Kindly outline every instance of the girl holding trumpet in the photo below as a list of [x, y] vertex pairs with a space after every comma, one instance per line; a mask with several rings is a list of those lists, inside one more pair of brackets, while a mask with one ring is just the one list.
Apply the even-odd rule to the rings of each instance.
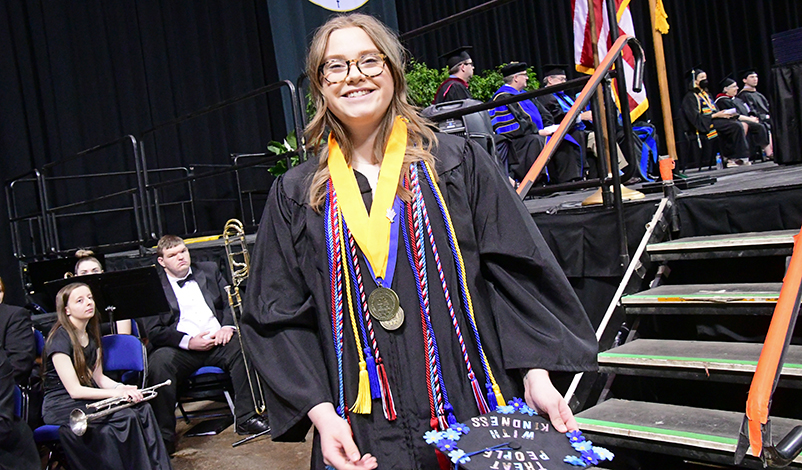
[[143, 392], [135, 387], [116, 382], [103, 374], [101, 345], [95, 305], [90, 288], [84, 283], [74, 283], [61, 288], [56, 297], [57, 320], [48, 337], [43, 355], [45, 364], [43, 417], [47, 424], [60, 425], [60, 439], [72, 469], [171, 469], [170, 459], [163, 444], [153, 412], [147, 403], [120, 410], [91, 423], [85, 435], [77, 436], [69, 428], [71, 411], [77, 408], [86, 412], [87, 405], [100, 400], [119, 397], [123, 403], [128, 401], [139, 402], [143, 399]]

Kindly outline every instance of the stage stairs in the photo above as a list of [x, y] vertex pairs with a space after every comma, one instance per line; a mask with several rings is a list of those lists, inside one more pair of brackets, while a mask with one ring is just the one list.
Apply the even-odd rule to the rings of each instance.
[[[747, 394], [770, 320], [779, 296], [784, 270], [793, 249], [793, 237], [798, 231], [787, 231], [687, 238], [648, 245], [646, 251], [654, 279], [647, 290], [622, 297], [620, 304], [626, 315], [626, 322], [614, 347], [599, 354], [600, 373], [605, 384], [594, 405], [577, 414], [580, 429], [592, 442], [618, 449], [622, 461], [612, 463], [610, 468], [729, 468], [763, 468], [761, 461], [748, 454], [741, 467], [734, 467], [734, 453], [745, 409]], [[802, 424], [802, 408], [798, 407], [802, 378], [802, 346], [791, 343], [771, 409], [772, 429], [776, 443], [796, 425]], [[802, 458], [798, 457], [790, 466], [802, 468]]]

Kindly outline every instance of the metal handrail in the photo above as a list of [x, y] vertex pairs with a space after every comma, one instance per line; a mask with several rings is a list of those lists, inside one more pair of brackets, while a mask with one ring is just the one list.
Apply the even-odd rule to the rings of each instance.
[[[613, 64], [620, 56], [625, 46], [629, 44], [635, 59], [635, 70], [633, 88], [636, 92], [642, 90], [644, 61], [644, 55], [642, 47], [634, 36], [620, 36], [613, 45], [587, 82], [571, 108], [563, 118], [558, 128], [551, 137], [521, 182], [517, 191], [521, 198], [525, 197], [532, 186], [556, 151], [557, 147], [563, 140], [579, 115], [588, 103], [598, 87], [607, 76]], [[621, 115], [630, 113], [627, 99], [621, 99]], [[617, 73], [618, 86], [625, 85], [623, 73]], [[611, 153], [611, 165], [617, 168], [617, 160]], [[618, 172], [613, 168], [613, 175], [614, 179]], [[614, 133], [610, 137], [612, 142]]]

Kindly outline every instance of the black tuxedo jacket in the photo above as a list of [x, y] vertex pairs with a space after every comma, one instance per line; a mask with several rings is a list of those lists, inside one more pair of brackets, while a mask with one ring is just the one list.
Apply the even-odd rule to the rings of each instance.
[[26, 384], [34, 365], [35, 355], [35, 343], [31, 318], [29, 311], [22, 307], [0, 304], [0, 348], [6, 353], [15, 381], [19, 384]]
[[[222, 326], [234, 326], [233, 320], [225, 288], [228, 284], [215, 263], [211, 262], [198, 262], [191, 265], [192, 272], [195, 280], [198, 284], [206, 302]], [[186, 335], [176, 329], [180, 318], [180, 312], [177, 299], [165, 272], [160, 270], [162, 286], [171, 309], [170, 311], [156, 316], [144, 317], [143, 321], [149, 341], [156, 348], [168, 346], [179, 348], [180, 340]]]

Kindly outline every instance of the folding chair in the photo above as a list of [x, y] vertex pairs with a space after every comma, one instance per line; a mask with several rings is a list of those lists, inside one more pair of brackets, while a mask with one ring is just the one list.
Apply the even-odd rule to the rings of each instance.
[[[37, 446], [44, 446], [48, 451], [47, 463], [45, 469], [49, 470], [52, 468], [69, 468], [60, 446], [59, 430], [60, 426], [54, 425], [44, 425], [36, 428], [33, 432], [34, 440]], [[34, 335], [36, 343], [36, 355], [40, 358], [42, 357], [45, 341], [43, 334], [38, 330], [34, 328]], [[20, 406], [26, 408], [21, 412], [27, 417], [28, 400], [25, 393], [18, 389], [15, 392], [15, 401], [18, 391], [20, 396]]]
[[231, 395], [233, 391], [233, 386], [229, 374], [219, 367], [211, 366], [204, 366], [195, 371], [186, 381], [178, 386], [177, 397], [177, 406], [185, 423], [190, 424], [190, 418], [201, 417], [207, 418], [224, 416], [228, 414], [222, 412], [226, 407], [220, 407], [197, 413], [187, 413], [182, 404], [198, 401], [210, 400], [221, 401], [221, 396], [227, 402], [229, 410], [232, 416], [236, 417], [234, 405]]

